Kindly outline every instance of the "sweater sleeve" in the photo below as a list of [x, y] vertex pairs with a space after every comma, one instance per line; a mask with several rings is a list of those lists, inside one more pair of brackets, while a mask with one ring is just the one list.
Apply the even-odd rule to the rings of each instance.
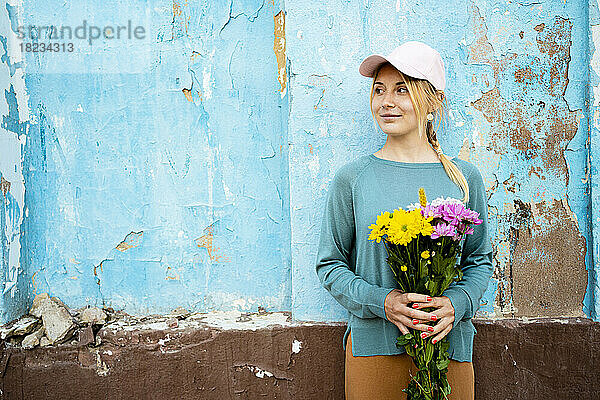
[[470, 196], [468, 204], [468, 208], [478, 212], [482, 223], [474, 226], [474, 233], [466, 236], [463, 244], [460, 264], [463, 272], [463, 279], [458, 282], [453, 282], [450, 286], [442, 295], [449, 298], [455, 310], [455, 318], [453, 328], [460, 320], [472, 318], [478, 309], [482, 297], [488, 286], [489, 280], [493, 272], [492, 259], [492, 251], [488, 224], [487, 201], [485, 187], [481, 173], [476, 167], [472, 174], [469, 183]]
[[352, 248], [355, 240], [355, 225], [351, 178], [347, 171], [340, 169], [334, 177], [327, 194], [320, 235], [316, 264], [316, 272], [323, 287], [333, 296], [336, 301], [353, 314], [361, 318], [374, 318], [378, 317], [386, 319], [384, 306], [385, 298], [394, 288], [385, 288], [372, 284], [355, 274], [355, 269], [350, 261]]

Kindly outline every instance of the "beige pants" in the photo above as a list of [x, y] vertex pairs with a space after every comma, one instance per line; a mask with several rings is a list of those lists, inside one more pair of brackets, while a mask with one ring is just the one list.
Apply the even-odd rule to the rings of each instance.
[[[415, 367], [410, 357], [406, 353], [399, 355], [383, 355], [354, 357], [352, 353], [351, 337], [349, 333], [347, 340], [345, 358], [345, 392], [346, 400], [406, 400], [407, 396], [402, 390], [408, 386], [410, 377], [409, 373], [414, 375]], [[474, 400], [474, 371], [472, 362], [461, 362], [450, 360], [447, 377], [451, 387], [451, 393], [448, 397], [449, 400]]]

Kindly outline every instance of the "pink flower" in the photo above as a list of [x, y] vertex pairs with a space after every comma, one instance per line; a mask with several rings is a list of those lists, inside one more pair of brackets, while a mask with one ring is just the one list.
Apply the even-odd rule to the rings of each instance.
[[479, 213], [475, 211], [468, 209], [466, 209], [464, 214], [463, 215], [463, 219], [474, 224], [474, 225], [478, 225], [484, 222], [480, 219], [478, 219], [479, 215]]
[[456, 233], [453, 238], [455, 240], [459, 240], [463, 235], [472, 234], [474, 233], [474, 228], [470, 226], [470, 223], [468, 223], [460, 222], [457, 226]]
[[466, 210], [462, 204], [444, 204], [441, 212], [445, 221], [455, 226], [462, 221], [464, 215]]
[[422, 210], [422, 215], [427, 218], [429, 217], [440, 218], [443, 216], [439, 206], [433, 206], [429, 204], [423, 209]]
[[431, 235], [431, 239], [436, 239], [442, 236], [452, 236], [456, 235], [456, 230], [454, 226], [448, 224], [442, 223], [438, 224], [434, 226], [434, 231]]

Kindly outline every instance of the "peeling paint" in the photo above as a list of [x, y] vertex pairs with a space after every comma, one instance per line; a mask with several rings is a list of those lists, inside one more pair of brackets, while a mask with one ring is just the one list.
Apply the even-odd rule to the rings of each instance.
[[5, 180], [3, 176], [0, 176], [0, 190], [5, 198], [6, 198], [7, 194], [10, 190], [10, 185], [11, 185], [9, 181]]
[[191, 90], [189, 89], [184, 88], [182, 91], [184, 94], [186, 98], [189, 102], [193, 102], [193, 96]]
[[591, 211], [590, 222], [592, 233], [592, 256], [593, 264], [588, 267], [588, 286], [584, 303], [587, 312], [596, 320], [600, 320], [600, 217], [598, 212], [600, 205], [597, 168], [595, 164], [596, 154], [600, 148], [600, 42], [600, 3], [591, 1], [588, 4], [589, 31], [588, 43], [590, 55], [588, 98], [592, 100], [589, 106], [589, 126], [586, 146], [588, 153], [588, 163], [586, 171], [586, 178]]
[[231, 260], [225, 255], [219, 254], [219, 248], [214, 246], [213, 241], [214, 240], [213, 233], [213, 226], [209, 226], [204, 229], [205, 234], [195, 240], [196, 245], [201, 248], [205, 248], [207, 251], [211, 261], [216, 262], [230, 262]]
[[292, 352], [295, 353], [299, 353], [302, 346], [302, 342], [297, 340], [294, 340], [292, 343]]
[[30, 299], [29, 279], [21, 262], [22, 253], [21, 240], [23, 233], [22, 227], [26, 212], [25, 201], [25, 181], [23, 173], [23, 159], [27, 140], [29, 116], [28, 94], [25, 88], [22, 53], [19, 48], [19, 40], [14, 29], [20, 24], [20, 15], [22, 15], [22, 1], [14, 1], [4, 7], [0, 17], [0, 41], [2, 45], [3, 53], [0, 58], [3, 70], [0, 76], [2, 99], [0, 103], [0, 190], [3, 195], [0, 200], [0, 323], [7, 322], [21, 315], [25, 310]]
[[280, 90], [282, 99], [285, 96], [287, 88], [286, 57], [285, 23], [285, 14], [283, 10], [274, 16], [274, 40], [273, 49], [276, 55], [278, 76], [277, 77], [281, 87]]
[[132, 248], [139, 246], [141, 241], [143, 238], [143, 230], [138, 232], [132, 232], [125, 237], [125, 239], [116, 246], [116, 249], [123, 252]]
[[[174, 332], [183, 331], [189, 328], [198, 328], [204, 326], [225, 330], [247, 330], [254, 331], [276, 326], [288, 327], [309, 326], [319, 324], [316, 322], [310, 322], [296, 321], [292, 320], [289, 312], [248, 313], [244, 313], [239, 311], [214, 311], [206, 313], [193, 313], [184, 319], [179, 321], [178, 326], [173, 328], [169, 327], [167, 320], [170, 319], [168, 315], [148, 317], [139, 317], [127, 315], [105, 326], [105, 328], [113, 332], [117, 331], [156, 330]], [[302, 342], [295, 340], [292, 345], [294, 354], [300, 351]], [[160, 344], [165, 345], [172, 338], [167, 334]]]
[[[565, 197], [569, 179], [564, 152], [578, 130], [577, 110], [571, 111], [563, 97], [569, 81], [567, 76], [572, 24], [568, 19], [556, 17], [551, 25], [541, 24], [534, 27], [539, 55], [509, 53], [497, 55], [487, 38], [487, 27], [476, 6], [472, 8], [477, 40], [470, 48], [470, 62], [487, 64], [492, 67], [494, 79], [491, 90], [484, 92], [481, 98], [472, 103], [491, 125], [489, 140], [493, 151], [501, 156], [504, 165], [513, 160], [508, 176], [502, 183], [505, 190], [505, 213], [497, 216], [500, 229], [496, 250], [507, 240], [511, 252], [496, 252], [497, 270], [494, 276], [498, 281], [496, 300], [501, 315], [554, 315], [581, 316], [581, 302], [584, 296], [586, 279], [585, 262], [586, 244]], [[522, 208], [511, 212], [510, 199], [520, 197], [524, 190], [530, 190], [539, 184], [544, 186], [526, 207], [529, 216], [522, 222]], [[510, 92], [503, 88], [511, 84], [505, 80], [511, 79], [519, 89]], [[539, 221], [541, 208], [553, 213]], [[547, 284], [540, 284], [539, 276], [553, 277]], [[567, 229], [561, 217], [566, 217], [570, 222]], [[525, 204], [519, 200], [514, 200], [515, 205]], [[552, 181], [552, 186], [547, 186], [546, 180]], [[569, 242], [568, 251], [562, 246]], [[534, 174], [540, 181], [531, 180]], [[528, 167], [519, 168], [520, 163]], [[558, 235], [561, 239], [553, 242]]]
[[[287, 97], [281, 97], [275, 48], [285, 60], [285, 36], [275, 38], [274, 19], [284, 5], [267, 1], [204, 3], [175, 0], [164, 4], [120, 3], [114, 24], [131, 15], [133, 23], [144, 22], [150, 40], [139, 46], [117, 42], [99, 45], [96, 54], [127, 51], [127, 65], [148, 65], [138, 74], [103, 73], [91, 68], [83, 71], [76, 83], [45, 71], [35, 75], [26, 75], [32, 118], [26, 149], [25, 169], [30, 217], [24, 239], [29, 247], [23, 257], [36, 277], [22, 281], [63, 299], [69, 306], [100, 305], [138, 315], [169, 310], [181, 305], [200, 312], [214, 309], [251, 311], [260, 305], [271, 310], [287, 310], [291, 301], [289, 277], [289, 212], [288, 177], [280, 171], [287, 165]], [[63, 19], [81, 20], [86, 14], [107, 15], [105, 5], [98, 3], [84, 9], [61, 3], [38, 3], [26, 0], [23, 11], [29, 20], [43, 20], [50, 10]], [[284, 13], [278, 17], [278, 34], [284, 34]], [[4, 174], [13, 192], [17, 181]], [[74, 58], [64, 57], [65, 71]]]
[[273, 377], [273, 374], [270, 372], [253, 365], [249, 365], [247, 364], [245, 365], [238, 365], [234, 367], [235, 369], [239, 371], [243, 369], [247, 369], [254, 373], [258, 378], [264, 378], [265, 376], [269, 377]]
[[99, 349], [90, 349], [90, 351], [93, 351], [96, 357], [96, 373], [100, 376], [105, 376], [109, 373], [109, 369], [106, 362], [103, 361]]

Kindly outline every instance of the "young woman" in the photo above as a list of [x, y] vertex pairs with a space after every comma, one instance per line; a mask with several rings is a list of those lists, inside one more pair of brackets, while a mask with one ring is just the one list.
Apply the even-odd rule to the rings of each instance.
[[[442, 118], [446, 114], [444, 64], [438, 52], [424, 43], [411, 41], [394, 49], [388, 56], [374, 55], [367, 57], [361, 64], [359, 70], [362, 75], [373, 78], [370, 100], [372, 115], [387, 138], [383, 147], [375, 153], [362, 156], [342, 166], [336, 173], [328, 191], [322, 225], [316, 265], [316, 271], [322, 285], [348, 312], [348, 325], [342, 344], [345, 353], [345, 388], [347, 400], [370, 399], [407, 399], [403, 390], [415, 373], [414, 364], [403, 348], [395, 348], [396, 337], [414, 330], [432, 340], [438, 341], [447, 335], [450, 342], [448, 376], [451, 387], [450, 399], [474, 399], [474, 371], [472, 363], [473, 336], [476, 332], [471, 320], [477, 310], [492, 273], [492, 251], [489, 237], [485, 186], [480, 171], [471, 163], [457, 158], [451, 159], [443, 154], [434, 129], [434, 120]], [[481, 224], [474, 227], [475, 232], [464, 240], [460, 264], [464, 275], [461, 281], [452, 285], [439, 297], [430, 298], [419, 293], [403, 293], [397, 288], [392, 271], [387, 265], [385, 245], [368, 240], [368, 227], [381, 213], [418, 202], [418, 190], [424, 186], [429, 201], [438, 197], [452, 197], [463, 200], [467, 207], [480, 213]], [[436, 321], [432, 330], [425, 321]], [[420, 311], [426, 307], [436, 308], [431, 312]]]

